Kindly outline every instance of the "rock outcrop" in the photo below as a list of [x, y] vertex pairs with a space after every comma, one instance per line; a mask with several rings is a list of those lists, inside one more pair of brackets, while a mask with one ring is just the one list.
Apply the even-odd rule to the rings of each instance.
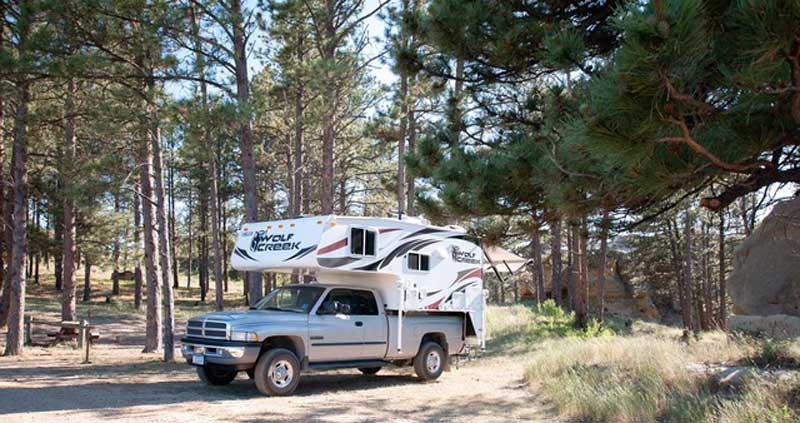
[[773, 338], [793, 338], [800, 337], [800, 317], [781, 314], [779, 315], [761, 316], [734, 315], [729, 317], [727, 324], [729, 330], [747, 333], [764, 334]]
[[771, 213], [764, 219], [756, 230], [735, 250], [733, 258], [733, 270], [727, 281], [729, 292], [734, 305], [733, 314], [756, 316], [781, 315], [800, 316], [800, 197], [775, 205]]

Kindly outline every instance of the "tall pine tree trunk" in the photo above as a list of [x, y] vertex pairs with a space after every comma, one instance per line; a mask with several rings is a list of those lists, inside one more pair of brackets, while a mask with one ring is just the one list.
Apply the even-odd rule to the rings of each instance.
[[142, 209], [145, 273], [147, 288], [146, 335], [144, 352], [157, 352], [162, 346], [161, 330], [162, 322], [161, 293], [158, 271], [158, 253], [156, 243], [157, 238], [155, 224], [152, 173], [152, 163], [153, 159], [152, 144], [150, 138], [149, 116], [144, 123], [140, 162], [140, 177], [142, 201]]
[[[141, 235], [142, 231], [141, 200], [139, 196], [139, 192], [135, 192], [133, 196], [134, 228], [134, 244], [137, 249], [141, 248]], [[143, 296], [143, 278], [141, 266], [141, 261], [137, 255], [134, 272], [134, 305], [136, 310], [140, 310]]]
[[[163, 311], [162, 329], [163, 359], [167, 362], [174, 361], [174, 305], [173, 289], [171, 281], [171, 270], [169, 229], [167, 218], [168, 205], [166, 199], [164, 180], [160, 126], [160, 119], [156, 105], [150, 101], [148, 105], [148, 116], [151, 146], [153, 153], [153, 164], [156, 211], [159, 257], [159, 261], [161, 272]], [[151, 78], [148, 82], [151, 99], [155, 98], [155, 81]]]
[[324, 33], [323, 40], [322, 59], [328, 64], [326, 74], [329, 78], [326, 82], [324, 99], [325, 103], [325, 117], [323, 125], [322, 164], [322, 177], [320, 186], [321, 214], [331, 214], [334, 210], [334, 148], [336, 135], [338, 94], [334, 81], [336, 72], [335, 67], [337, 44], [336, 22], [337, 0], [325, 0], [325, 15], [322, 29]]
[[[234, 47], [234, 56], [237, 92], [237, 100], [239, 109], [242, 114], [239, 129], [243, 179], [245, 216], [245, 222], [258, 222], [258, 198], [252, 129], [252, 125], [249, 111], [250, 89], [248, 76], [244, 19], [242, 12], [241, 0], [232, 0], [231, 4], [232, 28]], [[249, 293], [250, 305], [254, 304], [262, 297], [262, 282], [260, 272], [248, 272], [246, 276]]]
[[696, 329], [696, 324], [693, 318], [692, 313], [694, 302], [694, 297], [692, 243], [692, 236], [694, 220], [691, 209], [687, 207], [685, 214], [684, 253], [683, 264], [684, 268], [683, 277], [683, 300], [682, 309], [684, 325], [684, 329], [692, 330]]
[[[303, 192], [303, 179], [305, 158], [304, 145], [304, 112], [303, 101], [305, 94], [305, 81], [302, 80], [302, 76], [298, 76], [296, 82], [294, 112], [294, 161], [292, 178], [294, 191], [292, 192], [293, 198], [293, 207], [292, 214], [295, 216], [302, 214], [302, 204], [304, 196], [309, 194]], [[298, 32], [295, 48], [296, 59], [297, 63], [303, 63], [303, 47], [305, 35]]]
[[[410, 216], [416, 216], [415, 197], [415, 179], [414, 174], [411, 169], [406, 168], [406, 179], [407, 199], [406, 214]], [[415, 153], [416, 135], [416, 119], [413, 101], [408, 112], [408, 140], [407, 151], [408, 155], [413, 157]]]
[[65, 109], [66, 117], [64, 159], [62, 163], [63, 174], [62, 176], [64, 197], [63, 206], [63, 247], [62, 308], [61, 319], [67, 321], [73, 321], [77, 320], [76, 311], [76, 278], [75, 271], [77, 267], [75, 258], [76, 254], [76, 230], [75, 226], [76, 220], [76, 212], [71, 188], [75, 177], [74, 163], [76, 162], [76, 152], [75, 115], [74, 97], [76, 90], [75, 80], [69, 80], [68, 85], [67, 97], [65, 103]]
[[585, 255], [581, 250], [583, 237], [581, 223], [571, 223], [572, 230], [571, 241], [572, 259], [571, 270], [573, 282], [572, 296], [574, 300], [575, 320], [576, 326], [580, 328], [586, 327], [587, 321], [587, 315], [584, 283], [583, 274], [583, 262]]
[[174, 146], [174, 141], [170, 140], [168, 171], [168, 181], [169, 221], [170, 257], [173, 287], [176, 291], [179, 287], [178, 268], [176, 246], [177, 242], [176, 229], [175, 188], [175, 169]]
[[[408, 77], [404, 71], [400, 76], [400, 99], [401, 103], [400, 112], [400, 125], [398, 136], [398, 149], [397, 176], [396, 183], [397, 185], [396, 192], [398, 204], [398, 217], [402, 217], [405, 213], [406, 199], [406, 182], [404, 158], [406, 154], [406, 144], [408, 121]], [[404, 11], [408, 11], [408, 0], [403, 0]]]
[[703, 233], [702, 231], [703, 241], [702, 243], [703, 247], [702, 257], [703, 267], [703, 284], [702, 288], [703, 296], [703, 306], [704, 316], [703, 320], [705, 325], [704, 330], [709, 330], [714, 325], [712, 289], [712, 275], [710, 261], [710, 224], [703, 223]]
[[537, 302], [542, 303], [545, 299], [544, 270], [544, 264], [542, 258], [541, 230], [541, 226], [538, 220], [534, 218], [532, 229], [532, 253], [535, 269]]
[[606, 269], [608, 252], [608, 235], [610, 223], [609, 211], [606, 207], [603, 211], [601, 223], [601, 228], [600, 239], [601, 243], [600, 250], [600, 258], [598, 280], [599, 287], [598, 310], [598, 320], [603, 323], [605, 308], [606, 274], [605, 269]]
[[188, 231], [188, 240], [187, 263], [187, 268], [186, 272], [187, 276], [187, 289], [191, 288], [191, 277], [193, 262], [193, 246], [194, 242], [193, 229], [193, 200], [192, 191], [190, 185], [188, 196], [188, 221], [187, 225]]
[[84, 283], [82, 299], [83, 302], [89, 302], [91, 298], [91, 270], [92, 266], [88, 255], [84, 254]]
[[551, 269], [552, 273], [551, 282], [551, 287], [556, 304], [563, 307], [562, 289], [562, 259], [561, 255], [562, 233], [562, 226], [561, 219], [557, 218], [550, 222], [551, 234]]
[[[120, 252], [119, 233], [115, 233], [113, 244], [112, 259], [113, 263], [112, 284], [112, 295], [120, 295], [119, 271], [120, 272], [119, 266]], [[115, 192], [114, 195], [114, 208], [115, 214], [120, 212], [120, 204], [119, 193]]]
[[726, 258], [725, 217], [722, 211], [719, 214], [719, 232], [718, 236], [719, 264], [719, 272], [718, 276], [719, 290], [719, 311], [718, 320], [720, 329], [727, 330], [727, 305], [726, 282]]
[[[26, 205], [28, 193], [27, 156], [27, 139], [28, 131], [27, 124], [30, 95], [28, 79], [16, 82], [17, 100], [14, 122], [12, 158], [13, 168], [12, 172], [14, 200], [13, 217], [13, 251], [12, 258], [8, 265], [10, 269], [10, 294], [8, 318], [7, 324], [8, 328], [5, 355], [19, 355], [23, 354], [24, 338], [23, 318], [25, 311], [26, 278], [24, 274], [26, 250], [27, 250]], [[24, 52], [26, 48], [29, 26], [24, 24], [19, 36], [17, 47], [20, 53]]]

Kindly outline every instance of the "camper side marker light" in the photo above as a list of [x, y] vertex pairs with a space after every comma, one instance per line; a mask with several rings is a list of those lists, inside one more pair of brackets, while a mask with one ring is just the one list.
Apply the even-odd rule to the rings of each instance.
[[295, 227], [295, 225], [296, 224], [292, 223], [291, 222], [290, 227]]
[[330, 226], [336, 226], [337, 223], [334, 221], [332, 222], [330, 222]]
[[279, 224], [278, 227], [279, 228], [283, 228], [283, 224]]
[[320, 224], [323, 222], [321, 220], [316, 220], [318, 221], [315, 223]]

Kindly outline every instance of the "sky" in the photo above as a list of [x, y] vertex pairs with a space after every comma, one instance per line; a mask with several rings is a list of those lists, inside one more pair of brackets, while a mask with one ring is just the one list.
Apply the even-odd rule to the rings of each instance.
[[[370, 41], [364, 52], [366, 59], [381, 53], [385, 47], [384, 36], [386, 25], [377, 12], [365, 20], [364, 27]], [[254, 43], [250, 46], [248, 59], [249, 75], [251, 79], [264, 68], [264, 61], [258, 57], [265, 47], [265, 35], [263, 31], [257, 29], [255, 34], [251, 38]], [[369, 70], [373, 77], [381, 84], [391, 84], [396, 78], [388, 65], [377, 60], [372, 62]], [[165, 89], [170, 96], [176, 99], [186, 98], [192, 96], [193, 82], [183, 81], [166, 82]], [[365, 0], [362, 15], [369, 13], [379, 6], [382, 0]], [[249, 8], [257, 8], [257, 0], [245, 0], [245, 6]], [[383, 6], [381, 10], [386, 10], [391, 5], [400, 2], [396, 0], [391, 0], [388, 4]]]

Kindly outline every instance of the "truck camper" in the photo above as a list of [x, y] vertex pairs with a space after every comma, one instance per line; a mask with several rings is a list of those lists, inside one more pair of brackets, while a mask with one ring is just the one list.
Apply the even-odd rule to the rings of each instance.
[[449, 368], [450, 358], [483, 349], [485, 340], [485, 295], [483, 287], [483, 253], [480, 247], [468, 239], [464, 230], [453, 226], [443, 227], [427, 225], [418, 220], [327, 215], [246, 224], [241, 227], [232, 253], [231, 266], [237, 270], [251, 272], [272, 272], [309, 275], [313, 281], [306, 284], [286, 285], [273, 290], [247, 311], [216, 312], [189, 319], [181, 350], [188, 363], [195, 365], [202, 380], [215, 385], [230, 383], [240, 371], [255, 379], [258, 390], [268, 395], [288, 395], [298, 386], [301, 371], [356, 367], [364, 374], [374, 374], [386, 366], [412, 366], [421, 380], [436, 379]]

